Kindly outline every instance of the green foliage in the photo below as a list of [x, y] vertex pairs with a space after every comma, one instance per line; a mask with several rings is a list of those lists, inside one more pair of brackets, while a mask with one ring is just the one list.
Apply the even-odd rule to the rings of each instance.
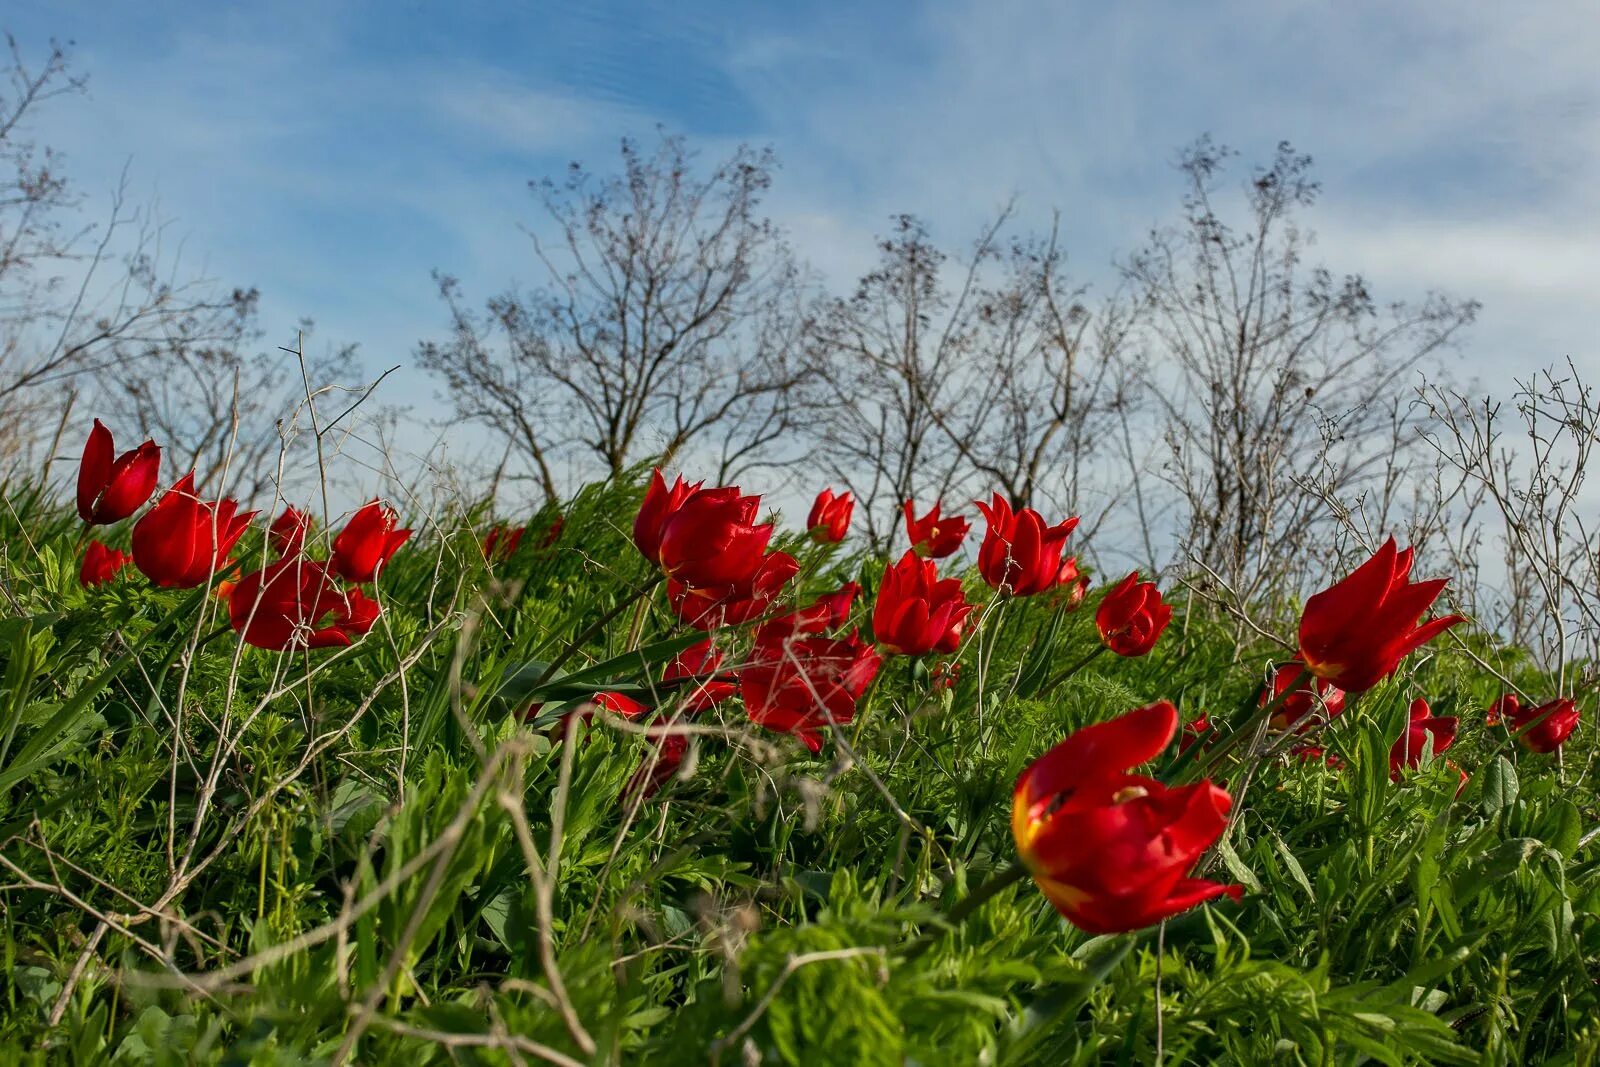
[[[796, 741], [751, 727], [736, 700], [691, 718], [690, 755], [654, 797], [628, 790], [634, 771], [657, 751], [640, 727], [603, 714], [565, 724], [600, 689], [671, 708], [661, 669], [688, 644], [627, 535], [640, 490], [638, 478], [585, 488], [568, 507], [561, 539], [546, 548], [532, 532], [510, 560], [485, 561], [471, 515], [436, 516], [380, 579], [384, 619], [353, 649], [279, 655], [238, 646], [213, 595], [148, 589], [134, 571], [97, 590], [77, 587], [78, 526], [40, 494], [12, 489], [0, 517], [0, 941], [0, 1062], [111, 1064], [469, 1063], [1082, 1064], [1167, 1063], [1591, 1063], [1600, 1050], [1600, 811], [1590, 717], [1557, 759], [1525, 752], [1482, 718], [1502, 683], [1444, 647], [1360, 699], [1316, 738], [1343, 766], [1281, 754], [1249, 765], [1230, 755], [1215, 774], [1239, 798], [1239, 818], [1208, 871], [1246, 887], [1243, 903], [1222, 902], [1134, 934], [1092, 938], [1066, 924], [1027, 880], [1003, 889], [958, 926], [944, 916], [1015, 857], [1008, 812], [1018, 771], [1070, 731], [1162, 697], [1225, 733], [1254, 715], [1261, 668], [1282, 650], [1250, 644], [1195, 605], [1147, 658], [1094, 655], [1093, 602], [1072, 613], [1039, 598], [978, 608], [955, 686], [941, 687], [927, 664], [889, 659], [854, 722], [813, 758]], [[1459, 743], [1391, 782], [1387, 755], [1415, 695], [1462, 719]], [[883, 564], [800, 543], [806, 597], [854, 579], [872, 587]], [[1517, 681], [1532, 693], [1550, 685], [1522, 666]], [[238, 555], [261, 558], [261, 539], [251, 534]], [[1194, 766], [1171, 752], [1161, 773]]]

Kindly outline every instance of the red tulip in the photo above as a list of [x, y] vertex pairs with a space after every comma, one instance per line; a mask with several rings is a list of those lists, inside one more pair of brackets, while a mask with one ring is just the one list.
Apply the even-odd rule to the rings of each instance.
[[988, 584], [1002, 593], [1019, 596], [1033, 595], [1052, 587], [1059, 575], [1064, 541], [1079, 522], [1074, 516], [1053, 527], [1046, 526], [1039, 513], [1028, 507], [1014, 513], [1004, 497], [996, 492], [990, 505], [976, 504], [989, 523], [979, 552], [978, 563], [980, 573]]
[[1171, 619], [1171, 607], [1163, 601], [1160, 593], [1153, 583], [1139, 581], [1136, 571], [1131, 573], [1105, 596], [1096, 611], [1096, 624], [1105, 645], [1120, 656], [1133, 657], [1145, 655], [1153, 648]]
[[903, 505], [906, 531], [913, 551], [920, 556], [937, 559], [948, 557], [959, 549], [971, 527], [968, 520], [960, 516], [940, 517], [941, 503], [936, 503], [928, 513], [920, 518], [915, 518], [913, 502], [907, 499]]
[[396, 529], [398, 517], [395, 511], [375, 499], [362, 507], [353, 515], [333, 542], [330, 563], [333, 570], [348, 581], [362, 583], [373, 581], [397, 550], [411, 535], [411, 529]]
[[1495, 708], [1509, 720], [1510, 729], [1518, 735], [1518, 743], [1532, 752], [1550, 753], [1560, 748], [1575, 730], [1580, 720], [1580, 713], [1573, 699], [1559, 698], [1535, 707], [1523, 708], [1515, 694], [1508, 694], [1496, 702]]
[[[1345, 692], [1329, 683], [1311, 676], [1301, 688], [1296, 689], [1280, 703], [1271, 718], [1271, 725], [1278, 730], [1287, 730], [1316, 711], [1323, 713], [1325, 721], [1337, 716], [1344, 710]], [[1304, 665], [1297, 659], [1274, 665], [1271, 681], [1260, 695], [1259, 706], [1263, 707], [1289, 689], [1304, 672]], [[1308, 729], [1312, 724], [1308, 722], [1300, 730]]]
[[305, 540], [311, 528], [312, 520], [310, 514], [289, 505], [269, 527], [268, 538], [270, 544], [281, 558], [299, 554], [303, 549]]
[[484, 539], [482, 547], [485, 557], [491, 561], [507, 559], [514, 555], [525, 532], [525, 528], [512, 529], [504, 524], [497, 524], [490, 529]]
[[1441, 754], [1452, 746], [1457, 736], [1458, 719], [1450, 716], [1434, 717], [1425, 698], [1416, 698], [1410, 705], [1408, 722], [1404, 731], [1391, 748], [1389, 756], [1390, 774], [1392, 780], [1399, 782], [1402, 768], [1415, 768], [1420, 765], [1423, 752], [1431, 735], [1433, 754]]
[[548, 548], [554, 545], [563, 532], [565, 523], [565, 516], [559, 513], [547, 529], [540, 543], [540, 548]]
[[1305, 744], [1295, 746], [1289, 750], [1289, 754], [1297, 757], [1303, 763], [1322, 761], [1328, 768], [1337, 770], [1343, 766], [1343, 762], [1336, 754], [1326, 751], [1323, 747]]
[[656, 751], [653, 757], [647, 756], [625, 785], [619, 798], [619, 803], [626, 804], [632, 803], [637, 795], [639, 799], [649, 799], [678, 773], [689, 749], [689, 739], [682, 733], [665, 732], [654, 737], [653, 741]]
[[1404, 656], [1465, 618], [1455, 613], [1418, 626], [1417, 622], [1447, 584], [1446, 578], [1410, 583], [1413, 550], [1397, 551], [1392, 537], [1372, 557], [1341, 582], [1312, 596], [1306, 603], [1299, 628], [1300, 658], [1314, 674], [1348, 692], [1365, 692], [1394, 671]]
[[115, 456], [113, 434], [96, 418], [84, 449], [77, 484], [77, 507], [80, 517], [90, 525], [103, 525], [117, 522], [130, 516], [151, 497], [158, 482], [161, 449], [150, 440], [119, 456]]
[[1185, 724], [1179, 737], [1179, 754], [1183, 755], [1192, 747], [1201, 741], [1203, 735], [1211, 730], [1211, 724], [1208, 715], [1203, 713]]
[[689, 497], [701, 489], [703, 482], [685, 483], [681, 475], [677, 476], [671, 488], [667, 487], [658, 467], [652, 471], [651, 482], [635, 519], [633, 539], [640, 552], [654, 565], [660, 566], [660, 544], [664, 525]]
[[132, 556], [107, 546], [96, 540], [91, 540], [86, 549], [79, 576], [81, 586], [92, 587], [108, 582], [125, 566], [133, 560]]
[[922, 655], [934, 651], [949, 653], [957, 650], [965, 622], [973, 606], [966, 600], [959, 578], [938, 578], [937, 564], [908, 550], [901, 560], [887, 568], [874, 606], [873, 629], [875, 639], [891, 653], [905, 655]]
[[769, 729], [795, 734], [814, 754], [822, 749], [821, 728], [830, 725], [845, 725], [853, 720], [856, 704], [877, 673], [881, 660], [873, 648], [854, 635], [844, 639], [813, 637], [790, 641], [780, 649], [757, 649], [759, 658], [739, 673], [740, 687], [750, 721]]
[[660, 564], [668, 577], [696, 589], [728, 592], [749, 584], [762, 563], [774, 529], [772, 523], [755, 525], [760, 497], [742, 495], [738, 487], [722, 487], [694, 492], [663, 524], [660, 543]]
[[185, 588], [200, 585], [225, 568], [227, 556], [256, 513], [237, 514], [237, 503], [229, 498], [213, 503], [203, 502], [195, 495], [194, 476], [192, 471], [162, 495], [157, 504], [133, 525], [132, 546], [135, 565], [148, 577], [161, 586]]
[[1170, 743], [1178, 727], [1178, 714], [1170, 703], [1160, 702], [1075, 732], [1026, 768], [1018, 779], [1013, 798], [1012, 827], [1019, 854], [1039, 888], [1062, 915], [1079, 928], [1096, 935], [1144, 928], [1225, 893], [1239, 900], [1241, 887], [1190, 878], [1187, 873], [1224, 830], [1232, 798], [1209, 780], [1170, 789], [1159, 781], [1129, 773], [1134, 767], [1154, 758]]
[[807, 526], [811, 540], [823, 544], [834, 544], [842, 541], [846, 533], [852, 516], [855, 503], [853, 496], [848, 491], [835, 497], [831, 487], [824, 490], [817, 496], [808, 516]]
[[726, 625], [736, 625], [750, 621], [766, 614], [788, 583], [799, 571], [798, 561], [785, 552], [773, 552], [762, 557], [748, 582], [729, 589], [714, 590], [691, 588], [671, 578], [667, 581], [668, 602], [680, 621], [695, 628], [708, 631]]
[[945, 661], [935, 665], [931, 673], [931, 682], [936, 689], [953, 689], [959, 682], [962, 665], [958, 662], [952, 661]]
[[820, 596], [809, 605], [776, 617], [758, 627], [755, 633], [755, 644], [760, 645], [779, 644], [794, 637], [820, 634], [839, 629], [846, 622], [856, 595], [862, 590], [856, 582], [848, 582], [837, 591]]
[[693, 713], [703, 711], [735, 695], [738, 690], [737, 682], [730, 677], [718, 677], [716, 673], [722, 665], [723, 655], [715, 648], [712, 639], [708, 638], [678, 654], [667, 666], [663, 675], [663, 681], [690, 678], [696, 679], [694, 686], [678, 689], [683, 694], [682, 705], [684, 712]]
[[246, 644], [273, 651], [349, 646], [353, 634], [367, 633], [376, 617], [377, 606], [354, 591], [348, 595], [341, 591], [324, 563], [296, 556], [274, 562], [261, 570], [246, 575], [233, 585], [228, 598], [230, 623]]

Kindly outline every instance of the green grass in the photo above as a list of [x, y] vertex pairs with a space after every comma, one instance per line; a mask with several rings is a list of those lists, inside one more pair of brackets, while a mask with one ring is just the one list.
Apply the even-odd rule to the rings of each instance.
[[[79, 523], [37, 490], [7, 489], [0, 523], [0, 1063], [501, 1064], [538, 1063], [1044, 1064], [1152, 1062], [1159, 1042], [1167, 1063], [1594, 1063], [1600, 1045], [1600, 850], [1592, 703], [1562, 760], [1523, 752], [1482, 718], [1502, 684], [1447, 641], [1438, 642], [1337, 720], [1322, 741], [1344, 758], [1342, 770], [1285, 759], [1222, 771], [1243, 812], [1210, 874], [1245, 885], [1246, 895], [1132, 935], [1092, 938], [1067, 925], [1027, 880], [1003, 890], [955, 929], [943, 919], [971, 890], [1015, 862], [1008, 812], [1017, 772], [1072, 730], [1162, 697], [1221, 724], [1246, 718], [1273, 646], [1239, 646], [1233, 626], [1183, 607], [1152, 655], [1131, 661], [1104, 654], [1053, 692], [1040, 683], [1096, 646], [1091, 607], [1062, 615], [1042, 597], [979, 610], [955, 689], [935, 687], [925, 664], [889, 658], [854, 724], [814, 758], [795, 740], [751, 727], [736, 699], [703, 716], [686, 772], [642, 804], [619, 799], [650, 742], [603, 720], [572, 744], [552, 744], [545, 722], [598, 688], [649, 695], [663, 665], [684, 643], [628, 534], [640, 485], [591, 486], [570, 504], [561, 541], [488, 567], [467, 515], [424, 524], [378, 583], [386, 613], [368, 638], [348, 650], [279, 655], [238, 645], [215, 596], [151, 589], [133, 569], [99, 590], [78, 588]], [[1463, 722], [1449, 759], [1472, 776], [1462, 793], [1443, 758], [1392, 784], [1385, 757], [1416, 695]], [[804, 562], [802, 599], [853, 577], [873, 589], [883, 563], [790, 544]], [[1467, 640], [1537, 696], [1554, 687], [1515, 653], [1470, 633]], [[258, 531], [235, 554], [261, 559]]]

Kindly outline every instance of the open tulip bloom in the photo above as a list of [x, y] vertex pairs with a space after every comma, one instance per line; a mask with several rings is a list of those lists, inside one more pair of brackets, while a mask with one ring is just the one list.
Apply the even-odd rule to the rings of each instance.
[[1105, 646], [1118, 655], [1126, 657], [1142, 656], [1151, 651], [1171, 619], [1172, 611], [1153, 583], [1139, 581], [1137, 571], [1131, 573], [1109, 592], [1101, 602], [1096, 613], [1096, 625]]
[[1009, 502], [997, 492], [989, 504], [975, 502], [989, 524], [977, 558], [980, 574], [991, 587], [1014, 596], [1030, 596], [1052, 588], [1060, 576], [1064, 542], [1078, 523], [1077, 516], [1048, 527], [1038, 512], [1028, 507], [1014, 512]]
[[1075, 732], [1023, 770], [1013, 795], [1012, 828], [1020, 857], [1039, 889], [1068, 921], [1089, 933], [1106, 934], [1140, 929], [1224, 894], [1240, 899], [1241, 887], [1188, 877], [1194, 865], [1223, 832], [1232, 801], [1228, 793], [1208, 780], [1173, 788], [1130, 771], [1164, 751], [1178, 730], [1179, 716], [1172, 703], [1158, 702]]
[[692, 495], [701, 489], [703, 482], [686, 483], [680, 474], [669, 489], [658, 467], [652, 471], [651, 481], [634, 521], [633, 538], [635, 545], [650, 563], [659, 566], [662, 531], [666, 522], [683, 504]]
[[89, 525], [108, 525], [129, 517], [150, 498], [156, 487], [159, 473], [161, 450], [150, 439], [118, 457], [115, 453], [114, 439], [109, 429], [96, 418], [84, 449], [78, 477], [76, 497], [78, 514]]
[[261, 570], [246, 575], [234, 584], [228, 595], [230, 623], [241, 639], [252, 646], [275, 651], [349, 646], [354, 636], [366, 633], [377, 619], [378, 605], [364, 597], [359, 590], [342, 591], [324, 563], [296, 556], [270, 564]]
[[969, 532], [970, 524], [966, 518], [959, 516], [941, 517], [941, 503], [935, 503], [929, 512], [920, 518], [915, 517], [913, 501], [907, 500], [902, 504], [906, 531], [913, 551], [919, 556], [936, 559], [948, 557], [958, 550]]
[[1508, 694], [1496, 702], [1492, 711], [1497, 722], [1503, 720], [1522, 746], [1532, 752], [1549, 753], [1557, 751], [1573, 733], [1580, 721], [1580, 713], [1573, 699], [1559, 698], [1537, 706], [1524, 707], [1514, 694]]
[[1391, 780], [1400, 781], [1402, 768], [1414, 769], [1420, 766], [1425, 751], [1431, 745], [1432, 754], [1438, 755], [1450, 748], [1457, 738], [1458, 718], [1450, 716], [1433, 716], [1429, 705], [1424, 698], [1413, 699], [1408, 711], [1408, 721], [1404, 730], [1391, 748], [1389, 756]]
[[1398, 551], [1392, 537], [1372, 557], [1339, 583], [1308, 598], [1299, 627], [1300, 659], [1314, 675], [1352, 694], [1366, 691], [1391, 674], [1406, 655], [1466, 618], [1455, 613], [1418, 625], [1419, 620], [1443, 590], [1447, 579], [1409, 582], [1413, 550]]
[[959, 578], [938, 578], [936, 562], [919, 557], [914, 551], [907, 551], [900, 561], [887, 568], [877, 596], [873, 614], [873, 632], [878, 643], [891, 653], [915, 656], [935, 652], [949, 653], [956, 651], [962, 635], [964, 624], [973, 607], [965, 598]]
[[110, 548], [97, 540], [91, 540], [86, 549], [79, 573], [80, 584], [85, 587], [93, 587], [110, 581], [124, 567], [132, 561], [133, 557], [114, 548]]
[[739, 684], [750, 721], [766, 728], [795, 735], [814, 753], [822, 748], [822, 729], [830, 725], [846, 725], [853, 721], [857, 702], [875, 677], [882, 660], [874, 649], [853, 634], [846, 638], [808, 637], [787, 641], [780, 647], [757, 647], [754, 660], [739, 673]]
[[185, 589], [200, 585], [225, 568], [228, 555], [256, 512], [237, 513], [237, 503], [229, 498], [214, 503], [201, 501], [196, 494], [192, 471], [162, 495], [157, 504], [134, 524], [132, 535], [133, 558], [137, 568], [158, 585]]
[[742, 494], [738, 487], [696, 490], [666, 519], [661, 528], [659, 562], [668, 577], [692, 589], [729, 592], [749, 586], [762, 565], [775, 527], [770, 523], [757, 525], [760, 496]]
[[333, 571], [348, 581], [362, 583], [373, 582], [379, 571], [411, 536], [412, 530], [397, 529], [398, 517], [395, 511], [375, 499], [356, 512], [333, 542], [330, 564]]

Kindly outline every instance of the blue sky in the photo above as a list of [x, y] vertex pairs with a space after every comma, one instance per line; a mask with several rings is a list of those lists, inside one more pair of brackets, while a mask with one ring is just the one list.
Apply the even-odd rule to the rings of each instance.
[[[1466, 354], [1469, 372], [1489, 379], [1571, 357], [1600, 370], [1600, 10], [1589, 0], [1523, 5], [1238, 0], [1218, 3], [1070, 2], [544, 4], [540, 3], [98, 3], [10, 0], [0, 23], [36, 51], [51, 36], [72, 40], [90, 96], [54, 102], [43, 135], [64, 150], [82, 190], [100, 197], [128, 162], [137, 196], [157, 196], [191, 263], [228, 282], [260, 285], [272, 339], [289, 339], [300, 315], [316, 319], [323, 342], [359, 341], [373, 369], [410, 361], [414, 343], [444, 325], [429, 275], [436, 268], [460, 276], [471, 294], [538, 277], [520, 224], [535, 220], [525, 183], [577, 159], [607, 167], [619, 135], [666, 125], [714, 154], [742, 140], [773, 144], [785, 164], [769, 203], [799, 249], [827, 276], [843, 283], [873, 258], [872, 235], [894, 211], [922, 213], [950, 243], [962, 243], [1006, 198], [1017, 196], [1024, 219], [1041, 222], [1059, 207], [1076, 275], [1103, 288], [1114, 281], [1109, 264], [1151, 225], [1173, 216], [1178, 188], [1170, 163], [1179, 146], [1205, 131], [1259, 159], [1284, 137], [1315, 156], [1326, 194], [1311, 222], [1329, 266], [1370, 274], [1380, 296], [1413, 296], [1432, 286], [1486, 304]], [[427, 401], [432, 385], [411, 373], [387, 385], [392, 402]]]

